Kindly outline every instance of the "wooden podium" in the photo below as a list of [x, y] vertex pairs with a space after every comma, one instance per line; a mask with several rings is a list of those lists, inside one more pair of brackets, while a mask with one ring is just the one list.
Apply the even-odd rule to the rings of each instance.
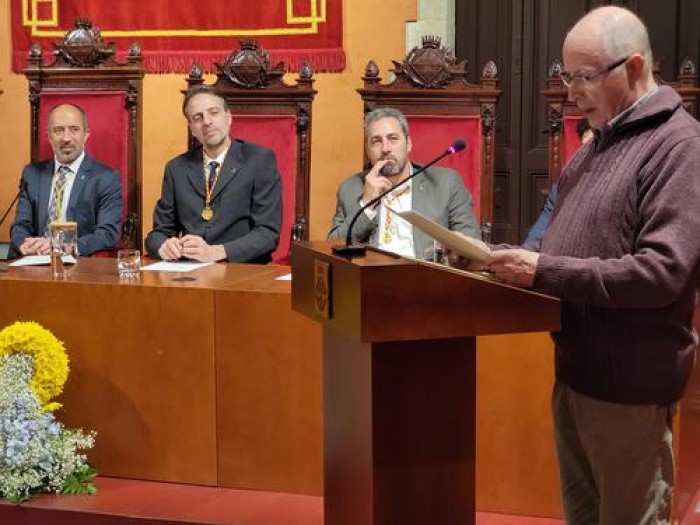
[[362, 257], [347, 259], [333, 255], [330, 242], [295, 242], [292, 251], [292, 308], [322, 324], [324, 353], [324, 513], [326, 525], [348, 525], [475, 524], [475, 361], [476, 335], [554, 330], [559, 326], [559, 300], [505, 285], [464, 272], [370, 250]]

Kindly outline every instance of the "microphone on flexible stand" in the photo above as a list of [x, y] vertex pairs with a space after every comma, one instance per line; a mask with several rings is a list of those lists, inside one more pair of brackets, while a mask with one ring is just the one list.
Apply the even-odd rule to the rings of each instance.
[[334, 254], [346, 257], [360, 256], [365, 254], [366, 250], [365, 244], [352, 242], [352, 231], [355, 224], [358, 219], [363, 212], [370, 207], [375, 205], [379, 202], [387, 195], [413, 178], [444, 158], [466, 149], [466, 142], [462, 139], [458, 139], [440, 155], [414, 172], [408, 177], [389, 188], [362, 206], [355, 214], [352, 218], [349, 224], [344, 245], [338, 245], [331, 247]]
[[3, 224], [9, 213], [12, 209], [24, 189], [26, 185], [26, 181], [21, 177], [19, 184], [19, 188], [17, 193], [0, 220], [0, 226]]

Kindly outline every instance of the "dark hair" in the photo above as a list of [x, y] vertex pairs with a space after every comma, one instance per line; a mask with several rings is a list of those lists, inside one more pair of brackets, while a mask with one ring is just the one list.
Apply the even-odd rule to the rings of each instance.
[[182, 112], [185, 117], [189, 120], [186, 110], [188, 104], [191, 99], [196, 96], [202, 94], [208, 94], [220, 99], [222, 101], [222, 105], [225, 109], [229, 108], [227, 102], [224, 96], [214, 88], [212, 86], [198, 85], [188, 90], [185, 94], [182, 105]]
[[576, 126], [576, 132], [580, 140], [581, 139], [582, 139], [585, 132], [592, 129], [589, 122], [587, 118], [581, 118], [578, 122]]

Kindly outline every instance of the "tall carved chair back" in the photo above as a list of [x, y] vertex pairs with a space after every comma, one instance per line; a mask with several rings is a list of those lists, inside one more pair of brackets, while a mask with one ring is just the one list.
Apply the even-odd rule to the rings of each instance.
[[123, 233], [120, 245], [140, 248], [142, 241], [141, 152], [142, 124], [142, 83], [145, 72], [142, 64], [140, 47], [134, 43], [130, 48], [125, 63], [115, 61], [114, 43], [104, 43], [100, 33], [88, 19], [78, 18], [73, 28], [67, 32], [62, 41], [54, 44], [53, 61], [45, 63], [41, 47], [35, 43], [30, 50], [27, 69], [22, 70], [29, 82], [29, 99], [31, 107], [31, 157], [33, 161], [52, 157], [52, 152], [47, 135], [47, 116], [50, 109], [58, 104], [68, 102], [79, 105], [86, 111], [90, 136], [86, 144], [88, 154], [121, 173], [124, 209]]
[[[230, 134], [234, 137], [268, 147], [276, 154], [278, 165], [282, 180], [283, 206], [283, 223], [278, 248], [273, 254], [273, 262], [287, 263], [291, 239], [303, 240], [308, 237], [312, 115], [312, 104], [316, 92], [313, 88], [313, 71], [305, 64], [292, 85], [283, 80], [286, 69], [284, 62], [271, 65], [267, 51], [261, 48], [251, 39], [241, 39], [239, 48], [230, 54], [223, 64], [216, 64], [216, 79], [212, 85], [226, 100], [233, 117]], [[187, 79], [188, 89], [204, 84], [203, 71], [196, 65], [191, 68]], [[198, 143], [188, 130], [188, 142], [190, 149]]]
[[[550, 183], [558, 181], [561, 171], [580, 145], [580, 141], [576, 132], [576, 126], [582, 117], [575, 103], [568, 99], [568, 91], [559, 76], [563, 69], [563, 63], [559, 60], [555, 60], [550, 67], [546, 83], [546, 89], [541, 92], [547, 100], [548, 110], [549, 155], [549, 173]], [[700, 90], [695, 66], [690, 58], [685, 58], [681, 65], [677, 81], [666, 81], [660, 78], [658, 63], [654, 68], [654, 75], [658, 85], [668, 85], [674, 88], [682, 98], [685, 109], [697, 118], [700, 116]]]
[[497, 68], [493, 61], [489, 61], [484, 68], [479, 82], [474, 84], [467, 82], [467, 63], [457, 59], [451, 51], [441, 45], [440, 37], [424, 36], [420, 47], [413, 48], [401, 62], [394, 61], [393, 79], [383, 84], [376, 61], [372, 60], [367, 64], [363, 78], [364, 88], [357, 90], [362, 99], [365, 114], [379, 107], [394, 107], [406, 115], [413, 144], [412, 160], [423, 164], [440, 154], [457, 138], [463, 138], [467, 143], [466, 150], [443, 160], [438, 165], [453, 168], [461, 175], [473, 198], [476, 216], [484, 220], [492, 219], [496, 105], [501, 92], [498, 88]]

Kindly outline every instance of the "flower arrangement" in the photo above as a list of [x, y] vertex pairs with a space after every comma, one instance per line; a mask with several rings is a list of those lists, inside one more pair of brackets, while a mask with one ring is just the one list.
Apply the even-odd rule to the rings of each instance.
[[20, 503], [39, 493], [46, 492], [91, 494], [95, 492], [94, 477], [96, 473], [80, 450], [94, 447], [95, 433], [65, 428], [52, 413], [61, 405], [50, 401], [62, 392], [69, 370], [68, 358], [63, 344], [50, 332], [34, 322], [17, 322], [0, 331], [0, 497], [14, 503]]

